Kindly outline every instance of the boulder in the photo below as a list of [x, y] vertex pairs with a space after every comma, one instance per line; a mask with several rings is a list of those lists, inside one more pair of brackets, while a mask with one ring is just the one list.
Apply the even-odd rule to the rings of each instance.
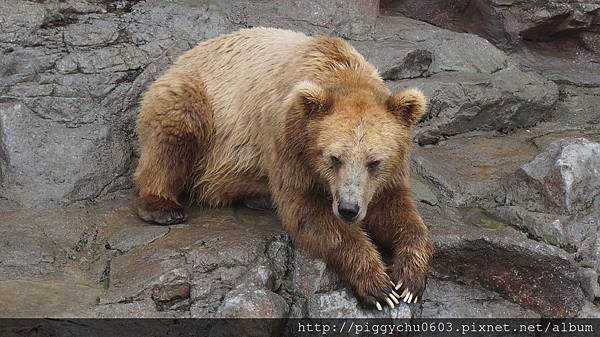
[[517, 204], [531, 211], [543, 212], [555, 214], [572, 214], [589, 211], [592, 207], [594, 200], [600, 193], [600, 144], [581, 138], [575, 139], [566, 139], [554, 141], [545, 148], [530, 162], [522, 166], [515, 173], [508, 181], [506, 185], [506, 204], [511, 205]]
[[429, 100], [430, 107], [416, 131], [415, 138], [419, 144], [423, 145], [436, 143], [447, 137], [475, 130], [494, 130], [504, 132], [508, 132], [518, 128], [530, 127], [543, 120], [548, 118], [558, 97], [558, 90], [555, 84], [532, 72], [523, 72], [511, 66], [490, 74], [484, 73], [468, 73], [444, 72], [429, 77], [395, 82], [391, 84], [391, 88], [398, 89], [405, 87], [417, 87], [423, 90]]
[[495, 293], [525, 309], [534, 311], [545, 317], [574, 317], [584, 304], [584, 295], [580, 285], [580, 276], [578, 267], [567, 253], [553, 246], [528, 239], [526, 235], [510, 228], [492, 229], [479, 229], [473, 226], [464, 226], [451, 228], [433, 229], [432, 236], [435, 246], [435, 253], [432, 264], [433, 274], [446, 280], [463, 284], [480, 286]]

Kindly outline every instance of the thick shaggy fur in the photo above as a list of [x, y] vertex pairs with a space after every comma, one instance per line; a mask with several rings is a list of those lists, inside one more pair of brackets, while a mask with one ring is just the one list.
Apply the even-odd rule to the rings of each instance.
[[[419, 91], [411, 89], [391, 95], [374, 68], [344, 40], [330, 37], [308, 37], [300, 33], [275, 29], [246, 29], [203, 42], [180, 58], [145, 94], [136, 125], [141, 147], [141, 157], [135, 174], [136, 194], [134, 205], [137, 212], [144, 220], [164, 224], [185, 221], [185, 210], [181, 199], [182, 195], [190, 195], [199, 202], [213, 206], [227, 205], [248, 197], [271, 197], [284, 225], [297, 245], [311, 255], [325, 260], [355, 292], [361, 303], [373, 305], [378, 301], [384, 303], [395, 283], [403, 283], [399, 292], [407, 290], [419, 298], [425, 286], [427, 270], [432, 248], [427, 229], [417, 212], [407, 180], [411, 125], [425, 112], [425, 99]], [[355, 225], [344, 224], [336, 213], [337, 189], [348, 185], [334, 155], [343, 157], [361, 179], [360, 195], [361, 214]], [[391, 265], [385, 266], [376, 244], [392, 253]], [[368, 171], [363, 161], [370, 162]]]

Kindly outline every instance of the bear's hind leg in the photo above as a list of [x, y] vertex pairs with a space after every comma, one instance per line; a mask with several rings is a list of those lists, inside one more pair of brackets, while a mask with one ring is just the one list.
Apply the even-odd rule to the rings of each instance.
[[198, 77], [173, 69], [156, 81], [144, 96], [137, 122], [137, 131], [139, 138], [141, 154], [134, 178], [136, 189], [133, 205], [138, 215], [145, 221], [161, 224], [172, 224], [186, 221], [185, 210], [179, 198], [189, 186], [195, 163], [207, 145], [211, 127], [209, 115], [210, 111], [207, 103], [203, 86]]

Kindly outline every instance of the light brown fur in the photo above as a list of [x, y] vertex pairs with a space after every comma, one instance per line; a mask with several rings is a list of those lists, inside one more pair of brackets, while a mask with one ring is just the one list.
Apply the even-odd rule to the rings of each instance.
[[[392, 288], [390, 280], [403, 282], [403, 286], [417, 296], [424, 290], [432, 247], [427, 228], [417, 213], [407, 180], [411, 127], [425, 111], [425, 99], [418, 90], [411, 89], [391, 95], [374, 68], [344, 40], [330, 37], [308, 37], [302, 34], [278, 29], [257, 28], [243, 30], [204, 42], [182, 56], [145, 94], [137, 124], [141, 148], [141, 158], [135, 174], [136, 194], [134, 206], [144, 220], [165, 224], [180, 222], [186, 219], [181, 194], [190, 193], [196, 201], [213, 206], [227, 205], [248, 197], [272, 197], [278, 214], [295, 243], [311, 255], [327, 261], [365, 304], [383, 301]], [[349, 193], [361, 208], [352, 225], [341, 222], [337, 207], [341, 191], [354, 183]], [[392, 252], [392, 264], [386, 268], [375, 243]]]

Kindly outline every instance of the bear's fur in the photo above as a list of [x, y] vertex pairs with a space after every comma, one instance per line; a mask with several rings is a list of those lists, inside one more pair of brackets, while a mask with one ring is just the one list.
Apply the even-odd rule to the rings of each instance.
[[[381, 302], [393, 305], [399, 297], [409, 302], [418, 300], [424, 290], [432, 246], [427, 229], [416, 210], [408, 179], [408, 160], [411, 141], [411, 127], [426, 110], [425, 99], [420, 91], [411, 88], [391, 95], [374, 67], [344, 40], [328, 36], [310, 37], [296, 32], [266, 28], [242, 29], [204, 42], [185, 54], [149, 88], [142, 101], [137, 124], [141, 155], [135, 175], [136, 192], [134, 206], [139, 216], [147, 221], [163, 224], [182, 222], [187, 217], [181, 196], [186, 195], [199, 202], [213, 206], [227, 205], [251, 197], [271, 198], [277, 213], [296, 244], [312, 256], [325, 260], [354, 291], [361, 303], [379, 307]], [[392, 254], [387, 268], [376, 245]]]

